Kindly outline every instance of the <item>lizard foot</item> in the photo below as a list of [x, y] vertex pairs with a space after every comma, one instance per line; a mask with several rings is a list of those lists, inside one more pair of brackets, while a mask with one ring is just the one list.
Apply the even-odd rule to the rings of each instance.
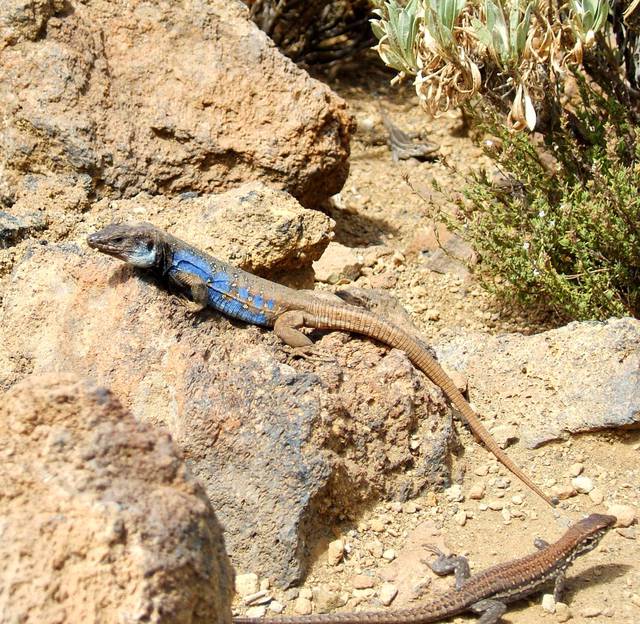
[[327, 363], [334, 362], [336, 358], [326, 355], [322, 355], [314, 345], [304, 345], [306, 346], [290, 347], [285, 347], [285, 349], [289, 354], [289, 359], [292, 360], [296, 358], [302, 358], [314, 362], [323, 362]]
[[180, 295], [175, 295], [174, 299], [189, 312], [195, 314], [200, 312], [207, 307], [207, 306], [193, 301], [184, 296]]

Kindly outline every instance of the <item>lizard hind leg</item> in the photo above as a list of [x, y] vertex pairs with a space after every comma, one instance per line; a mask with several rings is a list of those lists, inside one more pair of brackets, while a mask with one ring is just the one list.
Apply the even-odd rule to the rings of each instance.
[[207, 282], [198, 276], [184, 271], [174, 271], [170, 276], [176, 284], [189, 292], [191, 299], [182, 294], [178, 294], [178, 300], [190, 311], [194, 313], [202, 311], [208, 304], [208, 287]]
[[326, 358], [318, 355], [316, 348], [312, 340], [299, 329], [304, 327], [304, 314], [302, 311], [294, 310], [285, 312], [276, 319], [274, 326], [274, 331], [280, 340], [290, 348], [292, 357], [302, 357], [314, 361], [333, 361], [333, 358]]

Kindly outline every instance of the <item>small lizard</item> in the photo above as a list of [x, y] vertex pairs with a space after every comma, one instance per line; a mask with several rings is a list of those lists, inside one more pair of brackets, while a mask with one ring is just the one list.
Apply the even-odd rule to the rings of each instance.
[[279, 338], [291, 347], [303, 350], [314, 343], [300, 330], [304, 327], [311, 328], [348, 331], [364, 335], [405, 352], [412, 362], [440, 388], [462, 415], [474, 433], [504, 466], [549, 504], [553, 506], [558, 502], [546, 496], [499, 447], [451, 379], [432, 356], [422, 342], [388, 321], [364, 309], [344, 303], [327, 301], [306, 291], [297, 291], [253, 275], [204, 253], [150, 224], [113, 224], [87, 237], [89, 246], [137, 267], [151, 270], [188, 294], [191, 299], [191, 309], [197, 311], [210, 306], [233, 318], [261, 326], [272, 327]]
[[468, 561], [463, 557], [446, 557], [434, 546], [428, 548], [439, 557], [430, 566], [439, 575], [455, 572], [455, 588], [436, 597], [422, 606], [391, 611], [339, 613], [304, 616], [280, 616], [271, 618], [233, 617], [233, 624], [421, 624], [440, 621], [465, 611], [482, 614], [477, 624], [495, 624], [507, 610], [506, 604], [521, 599], [539, 591], [554, 582], [554, 599], [560, 602], [564, 587], [566, 571], [576, 558], [594, 549], [616, 520], [616, 516], [593, 514], [572, 525], [558, 541], [551, 544], [539, 539], [533, 541], [538, 551], [522, 558], [502, 563], [471, 576]]
[[392, 152], [392, 158], [394, 163], [411, 158], [421, 159], [434, 158], [440, 146], [430, 141], [417, 142], [410, 136], [392, 122], [384, 110], [380, 106], [380, 112], [383, 123], [388, 134], [388, 144]]

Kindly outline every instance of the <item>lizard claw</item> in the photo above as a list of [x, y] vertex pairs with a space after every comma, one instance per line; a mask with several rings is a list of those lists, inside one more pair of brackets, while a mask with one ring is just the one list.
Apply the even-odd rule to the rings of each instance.
[[334, 362], [336, 359], [330, 356], [321, 355], [314, 345], [304, 345], [306, 346], [292, 347], [285, 347], [289, 354], [289, 359], [292, 360], [296, 358], [302, 358], [314, 362], [323, 362], [327, 363]]

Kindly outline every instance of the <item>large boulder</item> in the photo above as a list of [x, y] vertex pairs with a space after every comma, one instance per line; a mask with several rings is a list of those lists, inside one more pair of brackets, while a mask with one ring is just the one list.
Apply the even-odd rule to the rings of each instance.
[[0, 198], [12, 204], [24, 175], [63, 174], [82, 179], [96, 196], [130, 197], [144, 190], [154, 195], [220, 191], [254, 178], [291, 193], [305, 205], [313, 206], [340, 190], [348, 172], [349, 139], [354, 124], [342, 100], [279, 53], [272, 43], [248, 18], [246, 8], [236, 0], [197, 0], [187, 3], [134, 0], [10, 0], [0, 13], [0, 162], [4, 173], [0, 185]]
[[30, 372], [73, 371], [110, 387], [138, 419], [158, 425], [170, 432], [184, 452], [192, 471], [199, 477], [225, 528], [228, 551], [238, 572], [255, 571], [285, 586], [299, 579], [313, 547], [312, 537], [336, 516], [356, 518], [364, 503], [377, 496], [404, 500], [428, 488], [442, 486], [448, 479], [447, 454], [452, 428], [441, 392], [413, 367], [403, 353], [335, 332], [319, 340], [319, 358], [292, 362], [290, 356], [272, 332], [233, 322], [209, 310], [194, 317], [158, 283], [112, 259], [68, 245], [33, 246], [13, 272], [0, 308], [4, 320], [0, 333], [0, 387], [13, 385]]
[[0, 397], [0, 513], [2, 520], [0, 555], [2, 604], [0, 622], [48, 622], [117, 624], [136, 621], [188, 624], [231, 623], [230, 603], [234, 576], [225, 552], [222, 531], [204, 492], [184, 464], [179, 452], [167, 434], [133, 419], [108, 391], [69, 375], [50, 375], [38, 378], [28, 378]]

